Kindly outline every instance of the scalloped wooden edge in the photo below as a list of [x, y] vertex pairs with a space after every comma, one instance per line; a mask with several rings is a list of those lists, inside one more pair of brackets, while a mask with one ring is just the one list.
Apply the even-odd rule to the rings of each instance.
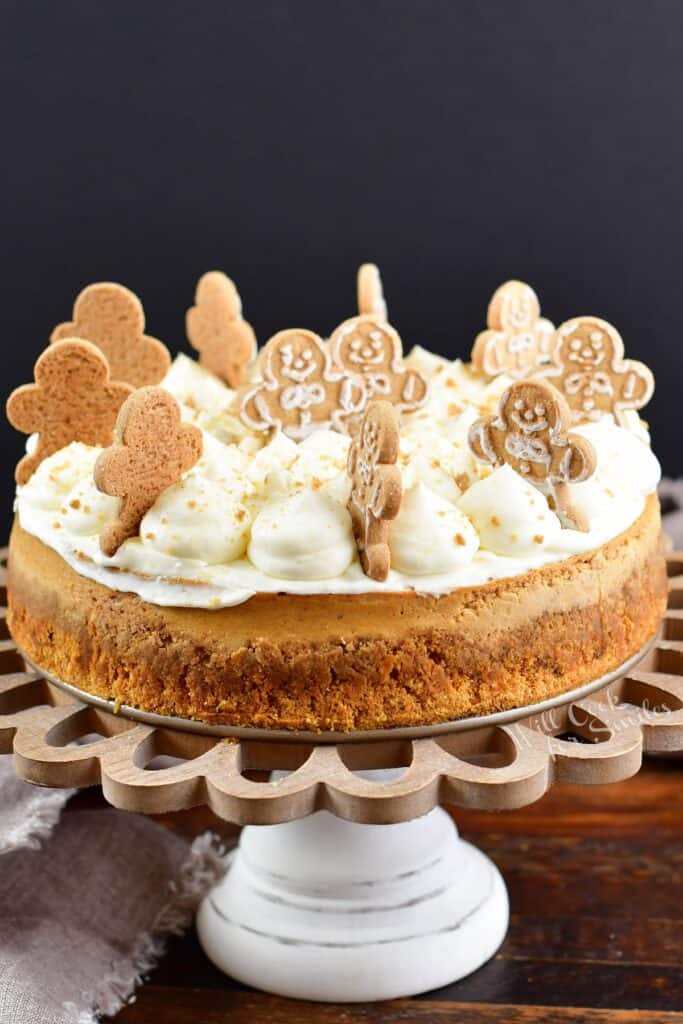
[[[638, 772], [643, 753], [683, 754], [683, 552], [667, 556], [672, 588], [659, 639], [633, 671], [591, 696], [508, 725], [490, 726], [437, 738], [323, 745], [222, 739], [146, 725], [80, 703], [36, 673], [28, 671], [6, 629], [0, 644], [0, 752], [14, 752], [17, 775], [28, 782], [50, 787], [82, 787], [100, 784], [106, 799], [117, 808], [143, 813], [164, 813], [206, 804], [221, 818], [240, 824], [272, 824], [299, 819], [323, 808], [351, 822], [386, 824], [411, 820], [444, 803], [487, 810], [513, 809], [538, 800], [556, 781], [586, 784], [616, 782]], [[406, 767], [400, 778], [379, 783], [356, 774], [360, 769]], [[159, 769], [149, 767], [160, 754], [183, 759], [181, 763]], [[244, 773], [290, 771], [287, 777], [257, 781]], [[0, 587], [4, 587], [6, 552], [0, 550]], [[100, 740], [77, 744], [73, 741], [98, 733]], [[0, 622], [7, 610], [0, 607]]]

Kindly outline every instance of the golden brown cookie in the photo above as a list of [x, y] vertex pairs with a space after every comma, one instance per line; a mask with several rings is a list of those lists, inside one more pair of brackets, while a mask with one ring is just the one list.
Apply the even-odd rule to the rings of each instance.
[[212, 271], [204, 274], [198, 282], [195, 295], [195, 305], [188, 310], [186, 316], [186, 331], [188, 339], [200, 356], [200, 363], [218, 376], [230, 387], [236, 389], [246, 382], [246, 368], [256, 358], [257, 348], [256, 339], [251, 325], [243, 319], [240, 296], [232, 280], [220, 271]]
[[521, 281], [511, 280], [500, 286], [494, 294], [488, 307], [487, 320], [488, 329], [480, 333], [475, 342], [471, 356], [472, 362], [478, 371], [490, 377], [506, 374], [514, 379], [521, 379], [533, 373], [540, 365], [548, 360], [549, 347], [554, 329], [553, 324], [541, 316], [539, 300], [531, 287]]
[[357, 297], [359, 314], [371, 316], [383, 322], [387, 322], [388, 315], [379, 268], [375, 264], [365, 263], [359, 268], [357, 279]]
[[396, 408], [388, 401], [371, 401], [362, 417], [357, 435], [353, 440], [349, 451], [348, 470], [352, 485], [347, 506], [352, 519], [354, 533], [363, 570], [367, 576], [378, 581], [386, 580], [390, 567], [389, 531], [391, 520], [395, 519], [400, 509], [402, 494], [402, 483], [400, 470], [396, 464], [399, 451], [399, 423]]
[[552, 365], [536, 374], [549, 378], [564, 395], [572, 411], [574, 423], [598, 419], [605, 413], [613, 414], [617, 423], [623, 423], [623, 413], [627, 410], [639, 410], [649, 402], [654, 391], [654, 378], [648, 367], [638, 361], [624, 358], [624, 345], [619, 332], [609, 323], [597, 317], [585, 316], [572, 319], [562, 324], [554, 336], [551, 355]]
[[396, 409], [397, 413], [412, 411], [422, 406], [428, 398], [428, 385], [421, 373], [404, 365], [401, 339], [395, 329], [375, 316], [363, 315], [346, 320], [336, 328], [330, 337], [329, 346], [333, 366], [339, 370], [362, 377], [370, 399], [382, 399], [390, 402]]
[[113, 445], [100, 454], [95, 464], [94, 475], [96, 486], [104, 493], [123, 499], [118, 516], [102, 533], [100, 539], [101, 548], [106, 555], [112, 556], [125, 540], [136, 535], [142, 518], [160, 495], [195, 465], [202, 453], [202, 435], [198, 427], [181, 423], [180, 408], [174, 397], [161, 388], [149, 386], [137, 390], [127, 399], [120, 411], [116, 425], [116, 439]]
[[34, 368], [35, 383], [21, 386], [10, 395], [6, 405], [7, 417], [16, 429], [28, 434], [38, 433], [38, 440], [34, 451], [19, 462], [15, 474], [17, 483], [24, 484], [45, 458], [74, 441], [93, 446], [106, 446], [112, 442], [118, 411], [132, 390], [128, 384], [110, 381], [109, 367], [106, 358], [98, 348], [83, 339], [70, 338], [50, 346], [39, 357]]
[[366, 391], [361, 378], [332, 368], [329, 356], [322, 339], [313, 332], [302, 329], [288, 329], [280, 332], [270, 339], [260, 353], [261, 380], [252, 386], [245, 387], [238, 397], [237, 406], [243, 422], [254, 431], [281, 430], [292, 439], [299, 441], [318, 429], [332, 429], [347, 433], [349, 417], [363, 409], [366, 402]]
[[555, 510], [564, 525], [583, 531], [589, 528], [587, 521], [572, 505], [568, 484], [585, 480], [594, 472], [596, 464], [595, 451], [588, 440], [569, 431], [571, 412], [562, 395], [548, 382], [537, 380], [525, 380], [514, 383], [502, 394], [497, 414], [478, 419], [469, 430], [469, 445], [476, 458], [495, 467], [506, 464], [537, 487], [548, 497], [550, 506]]
[[50, 338], [51, 343], [72, 336], [83, 337], [102, 350], [107, 358], [113, 378], [130, 384], [135, 387], [157, 384], [163, 379], [170, 365], [170, 355], [163, 343], [144, 334], [145, 316], [141, 302], [134, 293], [119, 284], [103, 282], [90, 285], [79, 294], [74, 304], [73, 321], [55, 326]]

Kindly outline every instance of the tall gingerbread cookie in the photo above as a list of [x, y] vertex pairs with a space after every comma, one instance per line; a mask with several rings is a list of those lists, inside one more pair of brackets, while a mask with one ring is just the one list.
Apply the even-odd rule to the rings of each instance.
[[595, 451], [588, 440], [569, 431], [571, 412], [562, 395], [549, 383], [538, 380], [525, 380], [513, 384], [502, 394], [497, 413], [477, 420], [469, 430], [469, 446], [477, 459], [495, 467], [507, 464], [545, 494], [564, 526], [584, 531], [590, 527], [585, 518], [572, 504], [569, 484], [582, 482], [593, 473], [596, 463]]
[[572, 411], [574, 423], [598, 419], [605, 414], [612, 414], [618, 424], [622, 424], [624, 411], [642, 409], [651, 399], [654, 389], [654, 378], [649, 368], [639, 361], [624, 358], [624, 345], [619, 332], [609, 323], [597, 317], [585, 316], [569, 320], [559, 327], [554, 337], [551, 358], [551, 366], [540, 371], [539, 375], [549, 378], [564, 395]]
[[362, 377], [370, 399], [381, 399], [391, 402], [398, 413], [415, 410], [426, 402], [428, 395], [428, 385], [421, 373], [404, 365], [401, 338], [394, 328], [376, 316], [360, 315], [344, 322], [335, 329], [329, 340], [329, 347], [333, 364], [336, 368]]
[[352, 485], [347, 507], [350, 513], [355, 537], [363, 569], [366, 575], [378, 581], [383, 581], [387, 578], [390, 567], [389, 531], [391, 522], [399, 513], [402, 496], [402, 483], [400, 470], [396, 464], [399, 451], [399, 430], [398, 415], [394, 406], [386, 401], [371, 401], [362, 417], [358, 432], [349, 449], [348, 470]]
[[73, 335], [84, 338], [102, 350], [107, 358], [114, 379], [124, 381], [135, 387], [157, 384], [163, 379], [170, 365], [170, 356], [166, 347], [157, 339], [144, 334], [145, 316], [141, 302], [134, 293], [119, 284], [103, 282], [89, 285], [77, 296], [73, 311], [73, 321], [55, 326], [50, 338], [51, 343]]
[[472, 351], [472, 362], [477, 370], [490, 377], [506, 374], [514, 379], [520, 379], [529, 375], [548, 360], [549, 348], [554, 328], [552, 323], [540, 315], [540, 304], [536, 294], [530, 286], [520, 281], [512, 280], [500, 286], [493, 295], [487, 313], [487, 329], [478, 335]]
[[111, 381], [107, 360], [98, 348], [84, 340], [73, 338], [63, 340], [47, 348], [37, 360], [34, 370], [35, 383], [19, 387], [9, 397], [6, 408], [8, 419], [15, 428], [25, 433], [38, 435], [36, 448], [18, 463], [15, 474], [18, 484], [26, 483], [39, 464], [47, 457], [75, 440], [93, 446], [111, 445], [118, 411], [132, 390], [128, 384]]
[[212, 271], [203, 275], [198, 282], [195, 295], [195, 305], [188, 310], [186, 316], [186, 331], [188, 339], [200, 356], [200, 363], [218, 376], [230, 387], [236, 389], [245, 383], [247, 367], [256, 358], [257, 348], [256, 339], [251, 325], [243, 319], [241, 299], [233, 281], [220, 271]]
[[366, 263], [359, 268], [357, 279], [357, 297], [359, 314], [373, 317], [383, 322], [387, 322], [388, 318], [387, 306], [385, 301], [381, 277], [378, 267], [374, 264]]
[[301, 329], [289, 329], [278, 333], [267, 342], [260, 355], [261, 380], [252, 386], [247, 386], [238, 397], [239, 412], [243, 422], [253, 430], [281, 430], [294, 441], [302, 440], [315, 430], [328, 428], [347, 433], [349, 418], [363, 409], [366, 402], [366, 390], [360, 377], [332, 368], [329, 356], [322, 339], [313, 332]]
[[94, 471], [95, 483], [102, 492], [122, 499], [118, 516], [100, 535], [100, 545], [105, 555], [112, 556], [125, 540], [136, 535], [144, 515], [164, 491], [177, 482], [195, 465], [202, 453], [202, 435], [198, 427], [181, 423], [180, 408], [174, 397], [161, 388], [149, 386], [134, 391], [121, 408], [116, 425], [116, 442], [98, 456]]

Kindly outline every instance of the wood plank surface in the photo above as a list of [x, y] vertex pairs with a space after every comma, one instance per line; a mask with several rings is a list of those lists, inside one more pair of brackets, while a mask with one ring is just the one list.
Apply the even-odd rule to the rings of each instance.
[[396, 1000], [377, 1005], [361, 1004], [327, 1005], [285, 1000], [252, 992], [226, 991], [220, 1005], [211, 993], [198, 989], [178, 989], [171, 1004], [165, 989], [150, 985], [146, 990], [146, 999], [128, 1007], [117, 1019], [128, 1024], [146, 1024], [153, 1020], [159, 1024], [185, 1024], [188, 1020], [198, 1024], [358, 1024], [657, 1024], [681, 1024], [683, 1013], [652, 1013], [648, 1011], [618, 1011], [584, 1008], [561, 1008], [549, 1006], [526, 1006], [500, 1004]]

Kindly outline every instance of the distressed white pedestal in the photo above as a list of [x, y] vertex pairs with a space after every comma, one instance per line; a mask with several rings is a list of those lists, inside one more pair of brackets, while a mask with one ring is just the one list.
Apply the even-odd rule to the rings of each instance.
[[388, 999], [415, 994], [454, 982], [479, 967], [493, 955], [504, 938], [508, 923], [507, 893], [501, 875], [487, 856], [460, 838], [448, 814], [437, 808], [421, 819], [395, 825], [365, 825], [350, 823], [324, 811], [288, 824], [245, 827], [227, 875], [203, 902], [198, 915], [199, 938], [206, 953], [219, 968], [238, 980], [267, 991], [294, 998], [338, 1002]]

